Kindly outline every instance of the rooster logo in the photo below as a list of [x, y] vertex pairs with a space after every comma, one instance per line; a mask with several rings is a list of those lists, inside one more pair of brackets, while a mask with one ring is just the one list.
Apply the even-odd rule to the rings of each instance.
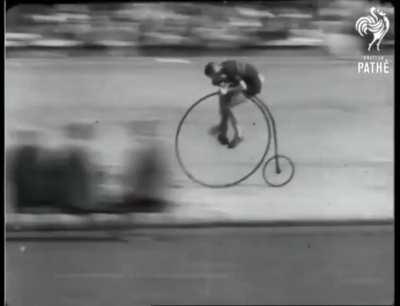
[[382, 40], [389, 30], [390, 24], [385, 12], [372, 6], [370, 10], [370, 16], [361, 17], [356, 21], [355, 28], [361, 37], [363, 37], [369, 32], [374, 36], [368, 47], [369, 52], [375, 42], [377, 51], [380, 51], [380, 45]]

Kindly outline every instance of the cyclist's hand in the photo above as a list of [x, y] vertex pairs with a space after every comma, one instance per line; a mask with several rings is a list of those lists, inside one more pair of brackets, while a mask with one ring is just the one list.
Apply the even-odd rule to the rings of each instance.
[[223, 95], [227, 94], [229, 90], [229, 84], [224, 82], [223, 82], [219, 84], [219, 92]]
[[220, 87], [220, 88], [219, 90], [220, 94], [224, 95], [228, 93], [228, 88], [226, 87]]

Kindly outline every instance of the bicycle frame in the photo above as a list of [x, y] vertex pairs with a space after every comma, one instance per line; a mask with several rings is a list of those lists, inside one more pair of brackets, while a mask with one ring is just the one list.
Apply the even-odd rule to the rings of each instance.
[[[254, 167], [247, 174], [233, 182], [217, 184], [211, 184], [200, 180], [193, 176], [190, 171], [187, 170], [182, 160], [179, 150], [179, 137], [183, 124], [187, 117], [198, 104], [213, 96], [223, 96], [230, 92], [226, 86], [225, 90], [219, 90], [206, 95], [195, 102], [186, 110], [178, 125], [175, 137], [175, 149], [177, 160], [183, 171], [191, 180], [204, 186], [214, 188], [221, 188], [234, 186], [244, 181], [257, 171], [263, 162], [264, 164], [263, 171], [263, 177], [265, 182], [269, 185], [275, 187], [280, 187], [288, 183], [293, 177], [295, 169], [293, 162], [286, 156], [278, 154], [278, 142], [276, 122], [268, 105], [256, 95], [250, 97], [245, 95], [249, 102], [255, 104], [255, 105], [263, 115], [266, 124], [266, 128], [269, 136], [264, 150], [260, 159]], [[286, 169], [281, 168], [282, 166], [280, 159], [286, 160], [289, 164], [290, 171], [288, 178], [279, 183], [269, 181], [267, 174], [267, 166], [270, 162], [275, 163], [275, 171], [273, 164], [271, 170], [277, 174], [286, 173]], [[272, 141], [274, 142], [274, 148], [273, 155], [265, 163], [266, 157]], [[271, 138], [271, 132], [272, 134], [272, 139]]]
[[[268, 106], [257, 96], [254, 96], [250, 99], [254, 99], [256, 103], [260, 103], [259, 104], [266, 112], [267, 113], [270, 120], [270, 123], [272, 127], [273, 140], [274, 144], [274, 152], [276, 169], [276, 173], [280, 174], [281, 173], [281, 169], [279, 165], [278, 156], [278, 147], [277, 134], [276, 123], [274, 118]], [[226, 84], [222, 84], [218, 86], [220, 89], [217, 94], [223, 95], [227, 94], [226, 90], [228, 90], [230, 86], [234, 86], [230, 83]]]
[[[193, 181], [207, 187], [216, 188], [221, 188], [230, 187], [238, 184], [242, 182], [251, 176], [261, 165], [264, 162], [269, 150], [271, 141], [271, 137], [269, 137], [265, 148], [260, 159], [251, 171], [241, 178], [233, 182], [221, 184], [214, 185], [206, 183], [203, 181], [199, 180], [190, 173], [186, 168], [182, 160], [181, 156], [179, 152], [179, 135], [182, 128], [184, 122], [186, 118], [197, 105], [207, 99], [213, 96], [221, 95], [220, 91], [215, 91], [203, 97], [191, 105], [186, 111], [179, 123], [177, 129], [175, 137], [175, 150], [178, 162], [186, 175]], [[254, 103], [255, 105], [263, 115], [269, 135], [271, 134], [271, 124], [270, 126], [268, 115], [263, 104], [258, 101], [254, 99], [250, 99], [250, 103]]]
[[[279, 165], [278, 156], [278, 147], [277, 134], [276, 123], [272, 114], [268, 106], [257, 96], [254, 96], [250, 99], [254, 99], [257, 104], [258, 102], [260, 106], [265, 110], [269, 117], [272, 128], [274, 147], [274, 152], [276, 169], [276, 173], [279, 174], [281, 173], [281, 169]], [[221, 95], [226, 95], [229, 88], [234, 85], [230, 83], [222, 83], [218, 86], [220, 89], [217, 93]]]
[[276, 123], [274, 118], [269, 108], [259, 97], [255, 96], [253, 98], [262, 106], [268, 115], [272, 126], [272, 130], [274, 142], [274, 152], [276, 168], [276, 173], [281, 173], [281, 170], [279, 166], [278, 155], [278, 147], [277, 134]]

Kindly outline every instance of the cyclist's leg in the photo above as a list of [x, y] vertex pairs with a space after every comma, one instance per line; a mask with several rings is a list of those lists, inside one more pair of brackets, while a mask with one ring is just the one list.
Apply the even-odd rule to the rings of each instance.
[[[261, 91], [261, 83], [256, 89], [251, 92], [242, 92], [239, 94], [234, 96], [231, 103], [231, 108], [232, 108], [246, 102]], [[237, 119], [232, 111], [230, 113], [230, 120], [234, 129], [235, 135], [233, 139], [229, 144], [229, 147], [232, 148], [236, 147], [243, 139], [243, 137], [241, 129]]]
[[209, 130], [209, 134], [213, 135], [217, 135], [221, 133], [221, 131], [223, 131], [227, 129], [226, 124], [227, 126], [227, 119], [228, 115], [226, 109], [226, 103], [227, 105], [226, 99], [224, 99], [220, 94], [219, 99], [219, 112], [220, 120], [218, 124], [214, 126], [212, 126]]
[[241, 92], [234, 92], [224, 95], [220, 95], [219, 108], [221, 120], [218, 126], [211, 128], [210, 133], [214, 133], [219, 129], [219, 133], [218, 140], [223, 144], [227, 144], [229, 141], [227, 137], [228, 127], [229, 122], [231, 123], [234, 130], [234, 138], [230, 144], [233, 147], [242, 140], [242, 132], [237, 119], [232, 110], [235, 107], [247, 101], [248, 99], [245, 93]]
[[246, 95], [242, 92], [237, 92], [239, 93], [234, 94], [231, 99], [229, 105], [229, 118], [231, 123], [234, 130], [234, 139], [241, 139], [242, 137], [242, 132], [238, 121], [235, 115], [232, 110], [235, 107], [246, 102], [248, 100], [247, 99]]
[[234, 132], [234, 138], [242, 138], [242, 131], [240, 127], [239, 123], [233, 111], [230, 108], [229, 113], [229, 120], [232, 125]]
[[229, 105], [230, 97], [229, 95], [220, 95], [219, 106], [219, 108], [221, 120], [218, 126], [219, 128], [219, 132], [218, 139], [222, 144], [226, 144], [229, 142], [227, 136], [228, 129], [228, 125], [230, 113]]

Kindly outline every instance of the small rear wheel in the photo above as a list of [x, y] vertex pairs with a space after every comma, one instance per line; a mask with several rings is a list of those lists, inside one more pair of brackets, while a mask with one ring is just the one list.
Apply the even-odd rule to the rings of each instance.
[[263, 167], [263, 178], [267, 184], [273, 187], [281, 187], [285, 185], [290, 182], [294, 175], [295, 171], [294, 163], [287, 157], [283, 155], [274, 155], [266, 161]]

